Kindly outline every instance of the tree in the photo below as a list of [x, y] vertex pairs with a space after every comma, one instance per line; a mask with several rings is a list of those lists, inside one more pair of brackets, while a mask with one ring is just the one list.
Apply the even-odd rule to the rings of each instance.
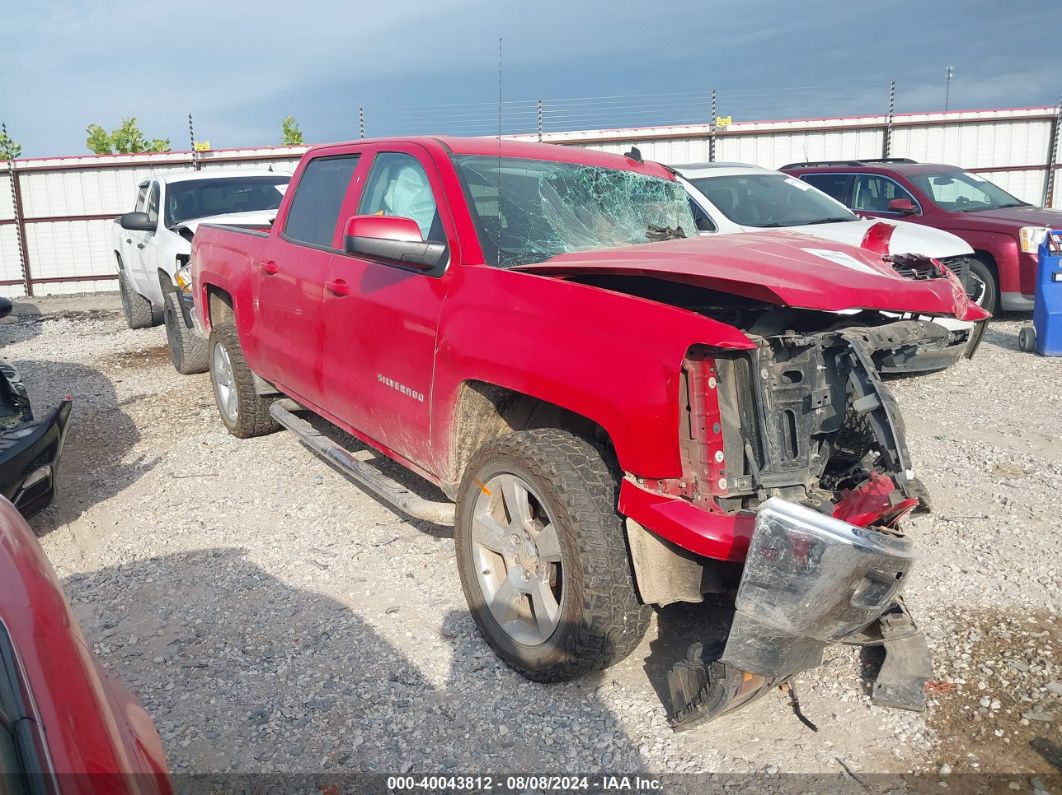
[[91, 124], [87, 128], [88, 137], [86, 142], [89, 149], [96, 154], [109, 154], [113, 152], [113, 145], [109, 133], [97, 124]]
[[20, 156], [22, 151], [21, 145], [15, 142], [8, 134], [6, 130], [6, 125], [0, 131], [0, 161], [14, 160]]
[[97, 154], [152, 152], [170, 151], [170, 140], [157, 138], [147, 140], [137, 126], [135, 116], [123, 119], [120, 126], [109, 133], [98, 124], [90, 124], [86, 129], [88, 136], [86, 142], [89, 149]]
[[282, 128], [283, 144], [289, 146], [295, 146], [302, 145], [304, 141], [303, 134], [299, 126], [294, 117], [289, 115], [282, 120]]

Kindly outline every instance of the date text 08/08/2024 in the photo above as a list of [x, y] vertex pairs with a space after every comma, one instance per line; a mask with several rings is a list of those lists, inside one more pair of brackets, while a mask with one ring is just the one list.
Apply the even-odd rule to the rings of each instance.
[[503, 777], [487, 775], [468, 775], [464, 776], [389, 776], [386, 783], [388, 793], [396, 793], [423, 791], [430, 792], [478, 792], [491, 791], [503, 793], [520, 793], [528, 791], [584, 792], [635, 791], [649, 792], [663, 790], [663, 783], [659, 779], [638, 775], [559, 776], [539, 775], [512, 775]]

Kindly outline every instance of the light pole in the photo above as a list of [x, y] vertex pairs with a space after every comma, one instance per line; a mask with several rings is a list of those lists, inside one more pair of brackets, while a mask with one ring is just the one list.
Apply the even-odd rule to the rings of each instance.
[[946, 66], [946, 84], [945, 111], [946, 113], [949, 109], [950, 91], [950, 83], [954, 74], [954, 66]]

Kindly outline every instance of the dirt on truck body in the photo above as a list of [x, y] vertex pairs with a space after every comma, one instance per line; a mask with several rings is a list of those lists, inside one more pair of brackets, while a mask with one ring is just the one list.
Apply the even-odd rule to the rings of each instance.
[[[602, 152], [511, 142], [423, 138], [336, 144], [306, 152], [269, 232], [204, 225], [193, 240], [192, 272], [197, 326], [210, 337], [211, 374], [220, 417], [232, 434], [246, 438], [284, 427], [355, 481], [415, 517], [454, 525], [458, 571], [470, 610], [483, 637], [508, 665], [535, 681], [561, 681], [610, 666], [634, 650], [648, 626], [651, 606], [693, 600], [737, 586], [736, 614], [721, 654], [696, 644], [671, 674], [674, 722], [679, 729], [725, 712], [816, 664], [831, 641], [882, 643], [891, 651], [878, 683], [882, 700], [916, 707], [926, 666], [917, 630], [896, 598], [915, 558], [897, 523], [925, 499], [906, 450], [900, 413], [879, 375], [947, 346], [949, 331], [929, 318], [984, 319], [953, 275], [931, 259], [895, 262], [875, 252], [782, 232], [688, 239], [695, 227], [685, 194], [668, 169]], [[433, 502], [410, 492], [329, 441], [297, 414], [313, 411], [440, 487], [453, 503]]]

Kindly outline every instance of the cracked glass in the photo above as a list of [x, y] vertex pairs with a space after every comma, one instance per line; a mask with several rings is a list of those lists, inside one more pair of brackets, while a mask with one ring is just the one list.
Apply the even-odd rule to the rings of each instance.
[[469, 199], [486, 263], [505, 268], [543, 261], [558, 254], [652, 242], [696, 234], [696, 228], [684, 190], [677, 182], [624, 170], [552, 161], [470, 155], [453, 158]]

